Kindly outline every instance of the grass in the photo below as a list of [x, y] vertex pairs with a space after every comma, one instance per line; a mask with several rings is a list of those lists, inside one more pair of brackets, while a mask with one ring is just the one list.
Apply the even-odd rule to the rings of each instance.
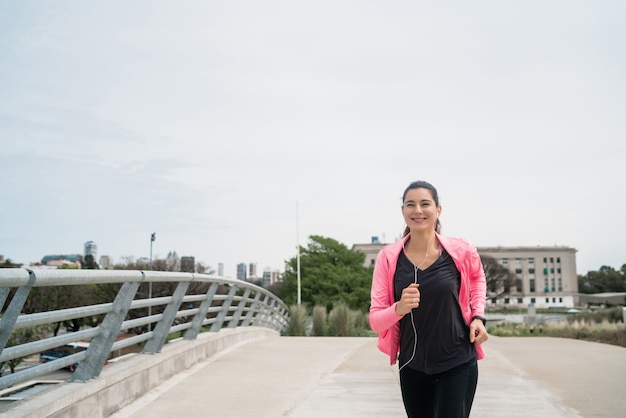
[[508, 337], [531, 336], [544, 336], [577, 339], [626, 347], [626, 324], [622, 321], [622, 308], [611, 308], [592, 312], [583, 312], [570, 316], [564, 321], [557, 323], [549, 322], [532, 327], [524, 323], [505, 323], [495, 326], [488, 326], [487, 330], [491, 335]]

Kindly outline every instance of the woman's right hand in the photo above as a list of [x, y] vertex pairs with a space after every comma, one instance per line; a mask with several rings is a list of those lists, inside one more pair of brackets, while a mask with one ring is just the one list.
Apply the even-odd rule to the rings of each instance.
[[418, 288], [419, 284], [412, 283], [408, 286], [402, 290], [402, 294], [400, 300], [396, 304], [395, 310], [397, 314], [402, 316], [408, 313], [413, 309], [418, 307], [420, 302], [420, 293]]

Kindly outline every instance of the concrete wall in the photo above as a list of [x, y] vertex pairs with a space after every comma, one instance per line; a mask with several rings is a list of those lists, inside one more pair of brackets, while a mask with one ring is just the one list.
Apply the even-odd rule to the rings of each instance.
[[223, 329], [217, 333], [201, 333], [196, 340], [189, 341], [180, 339], [166, 344], [160, 354], [135, 354], [123, 357], [105, 366], [100, 376], [85, 383], [73, 382], [62, 382], [49, 389], [25, 399], [16, 402], [1, 415], [5, 417], [64, 417], [107, 417], [129, 404], [168, 379], [221, 351], [243, 342], [260, 337], [272, 336], [281, 337], [278, 332], [263, 327], [242, 327], [234, 329]]

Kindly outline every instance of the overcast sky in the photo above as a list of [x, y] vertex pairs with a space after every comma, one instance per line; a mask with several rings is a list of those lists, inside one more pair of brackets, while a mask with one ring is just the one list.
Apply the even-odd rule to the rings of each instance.
[[46, 254], [82, 253], [85, 241], [96, 241], [99, 255], [143, 257], [149, 257], [151, 232], [157, 232], [152, 253], [156, 259], [174, 251], [214, 267], [224, 262], [226, 275], [233, 276], [239, 261], [282, 270], [311, 234], [333, 238], [348, 246], [369, 242], [374, 235], [389, 243], [399, 237], [404, 225], [400, 210], [402, 190], [413, 180], [428, 180], [440, 190], [444, 234], [466, 238], [478, 246], [569, 246], [577, 249], [578, 274], [608, 265], [619, 269], [626, 260], [626, 3], [620, 0], [506, 1], [437, 2], [350, 0], [314, 1], [0, 1], [0, 254], [17, 262], [39, 261]]

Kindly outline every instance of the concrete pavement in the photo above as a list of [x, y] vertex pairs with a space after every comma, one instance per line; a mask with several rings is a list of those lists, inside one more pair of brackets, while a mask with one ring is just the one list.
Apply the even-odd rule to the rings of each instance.
[[[399, 389], [397, 366], [389, 366], [387, 357], [376, 350], [376, 338], [292, 337], [267, 336], [239, 343], [180, 373], [110, 417], [117, 418], [231, 417], [294, 418], [405, 417]], [[479, 384], [471, 417], [548, 417], [552, 418], [591, 417], [626, 417], [626, 348], [574, 340], [542, 337], [522, 338], [491, 337], [485, 345], [486, 358], [479, 362]]]

